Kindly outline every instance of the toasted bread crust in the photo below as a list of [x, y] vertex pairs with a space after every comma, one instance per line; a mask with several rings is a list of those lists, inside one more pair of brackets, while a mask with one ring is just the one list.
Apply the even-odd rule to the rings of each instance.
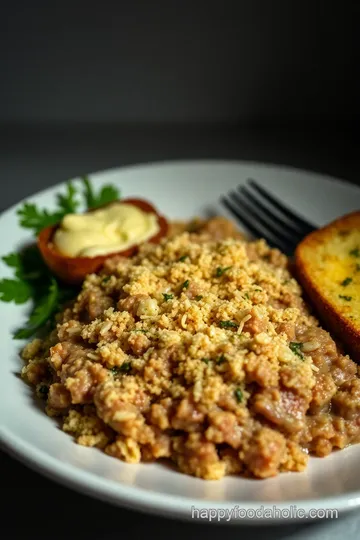
[[[357, 255], [357, 250], [360, 246], [360, 210], [342, 217], [322, 228], [308, 235], [298, 246], [295, 253], [295, 261], [298, 278], [308, 295], [319, 315], [329, 328], [344, 344], [354, 360], [360, 362], [360, 318], [357, 316], [360, 304], [360, 272], [356, 272], [357, 265], [360, 264], [360, 259]], [[349, 268], [355, 268], [351, 274], [351, 282], [352, 296], [346, 296], [347, 289], [344, 285], [344, 280], [334, 283], [333, 290], [330, 295], [328, 286], [329, 280], [330, 262], [331, 262], [334, 276], [339, 276], [350, 273]], [[344, 305], [342, 298], [351, 299]], [[321, 253], [327, 253], [322, 259]], [[327, 261], [326, 257], [330, 257], [331, 261]]]

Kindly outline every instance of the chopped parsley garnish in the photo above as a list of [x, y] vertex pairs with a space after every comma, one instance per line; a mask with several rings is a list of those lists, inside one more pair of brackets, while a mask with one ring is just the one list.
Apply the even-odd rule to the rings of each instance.
[[240, 388], [237, 388], [234, 392], [235, 397], [238, 403], [241, 403], [243, 399], [243, 394]]
[[302, 359], [304, 358], [302, 351], [302, 343], [296, 342], [290, 342], [289, 346], [292, 352], [297, 356]]
[[208, 358], [203, 358], [202, 361], [203, 362], [208, 365], [210, 361], [210, 359]]
[[131, 370], [131, 362], [125, 362], [120, 366], [116, 366], [112, 368], [111, 367], [111, 372], [115, 375], [119, 374], [120, 373], [129, 373]]
[[352, 299], [352, 297], [351, 296], [343, 295], [339, 295], [339, 299], [340, 298], [346, 301], [350, 302]]
[[349, 252], [349, 255], [357, 258], [360, 257], [360, 250], [358, 247], [353, 249]]
[[173, 294], [171, 294], [163, 293], [164, 300], [167, 301], [173, 299], [174, 295], [173, 297]]
[[355, 267], [355, 271], [358, 272], [360, 271], [360, 265], [358, 262]]
[[182, 289], [187, 289], [189, 286], [190, 282], [191, 281], [187, 280], [182, 284]]
[[221, 277], [224, 273], [230, 269], [231, 269], [231, 266], [227, 266], [229, 267], [217, 267], [216, 271], [215, 273], [216, 277]]
[[220, 328], [238, 328], [238, 324], [232, 321], [222, 320], [224, 321], [220, 321], [219, 324]]
[[195, 300], [198, 301], [199, 301], [204, 297], [201, 295], [197, 295], [196, 297], [195, 295]]
[[104, 284], [108, 283], [111, 278], [111, 276], [104, 276], [102, 279], [102, 284]]
[[221, 354], [216, 360], [216, 364], [219, 365], [223, 364], [226, 360], [226, 356], [225, 358], [224, 354]]
[[262, 289], [257, 288], [253, 290], [256, 292], [262, 292]]
[[188, 255], [184, 255], [182, 256], [177, 260], [180, 262], [184, 262], [188, 257]]
[[48, 395], [49, 391], [49, 387], [46, 385], [41, 385], [39, 389], [39, 393], [43, 396], [42, 397], [46, 398]]
[[147, 332], [147, 330], [141, 329], [136, 329], [132, 331], [135, 333], [141, 333], [146, 334]]
[[348, 285], [353, 281], [351, 277], [348, 277], [344, 279], [341, 283], [341, 285], [345, 287], [346, 286]]
[[245, 293], [244, 296], [244, 298], [249, 300], [249, 298], [250, 298], [248, 293]]

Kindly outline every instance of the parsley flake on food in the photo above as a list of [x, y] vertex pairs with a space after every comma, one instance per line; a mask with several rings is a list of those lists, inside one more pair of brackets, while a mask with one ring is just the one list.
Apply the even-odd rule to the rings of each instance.
[[243, 394], [240, 388], [237, 388], [234, 392], [235, 397], [237, 402], [240, 403], [242, 402], [243, 398]]
[[164, 300], [167, 301], [173, 299], [173, 294], [171, 294], [163, 293]]
[[292, 352], [297, 356], [302, 359], [304, 358], [304, 356], [302, 352], [302, 343], [300, 342], [290, 342], [289, 346]]
[[188, 255], [184, 255], [182, 256], [177, 260], [180, 262], [184, 262], [188, 257]]
[[348, 277], [344, 279], [341, 283], [342, 286], [344, 287], [348, 285], [353, 281], [351, 277]]
[[339, 295], [339, 298], [349, 302], [353, 299], [352, 298], [351, 296], [343, 295]]
[[201, 295], [197, 295], [196, 297], [195, 295], [195, 300], [198, 301], [199, 301], [204, 297]]
[[187, 289], [189, 286], [190, 282], [191, 281], [187, 280], [182, 284], [182, 289]]
[[222, 320], [224, 321], [220, 321], [219, 324], [220, 328], [238, 328], [238, 324], [232, 321]]
[[349, 255], [356, 258], [359, 257], [360, 257], [360, 250], [357, 246], [357, 248], [353, 248], [355, 249], [350, 250]]
[[129, 373], [131, 370], [131, 362], [125, 362], [120, 366], [116, 366], [112, 368], [111, 367], [111, 372], [115, 375], [122, 373]]
[[226, 358], [224, 354], [221, 354], [216, 360], [216, 364], [219, 365], [223, 364], [226, 360]]
[[230, 269], [231, 269], [231, 266], [227, 266], [229, 267], [217, 267], [215, 274], [217, 278], [223, 276], [224, 273]]
[[48, 395], [49, 391], [49, 387], [46, 385], [41, 385], [38, 391], [44, 399], [46, 399]]

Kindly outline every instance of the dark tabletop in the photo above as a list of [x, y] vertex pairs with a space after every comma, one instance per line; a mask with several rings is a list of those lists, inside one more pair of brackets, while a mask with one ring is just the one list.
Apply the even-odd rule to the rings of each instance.
[[[60, 126], [56, 128], [0, 128], [0, 176], [1, 190], [0, 211], [38, 190], [79, 175], [107, 168], [144, 162], [174, 159], [239, 159], [284, 164], [325, 173], [360, 184], [360, 162], [358, 158], [358, 142], [351, 138], [347, 132], [333, 132], [326, 130], [296, 131], [267, 129], [238, 130], [234, 128], [148, 127]], [[360, 535], [360, 513], [346, 515], [335, 521], [299, 525], [267, 526], [266, 531], [261, 527], [219, 527], [213, 524], [184, 523], [116, 508], [65, 488], [33, 472], [4, 453], [0, 453], [1, 475], [4, 497], [1, 507], [3, 537], [24, 539], [61, 538], [96, 540], [113, 539], [128, 534], [135, 538], [146, 537], [161, 539], [174, 535], [194, 539], [203, 534], [210, 540], [217, 538], [228, 539], [241, 536], [254, 538], [303, 540], [336, 540], [344, 535], [355, 537]]]

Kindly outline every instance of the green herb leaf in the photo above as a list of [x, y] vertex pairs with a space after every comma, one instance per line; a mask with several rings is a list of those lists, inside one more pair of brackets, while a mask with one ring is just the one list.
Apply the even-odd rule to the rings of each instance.
[[296, 342], [290, 342], [289, 346], [292, 352], [297, 356], [302, 359], [304, 358], [302, 351], [302, 343]]
[[187, 280], [182, 284], [182, 289], [187, 289], [189, 286], [190, 282], [191, 281]]
[[52, 316], [59, 306], [59, 291], [57, 283], [53, 277], [52, 279], [47, 294], [39, 301], [29, 318], [27, 327], [17, 331], [14, 336], [15, 339], [27, 339], [36, 333], [38, 329], [45, 325], [46, 321], [51, 320]]
[[104, 284], [108, 283], [110, 281], [111, 277], [112, 276], [104, 276], [102, 279], [101, 283]]
[[339, 299], [340, 298], [346, 301], [350, 302], [352, 299], [352, 297], [351, 296], [343, 295], [339, 295]]
[[164, 300], [167, 301], [173, 299], [173, 294], [171, 294], [163, 293]]
[[345, 287], [346, 286], [348, 285], [353, 281], [351, 277], [348, 277], [344, 279], [341, 283], [341, 285]]
[[13, 302], [16, 304], [23, 304], [27, 302], [31, 296], [32, 290], [29, 284], [24, 281], [20, 279], [11, 279], [5, 278], [0, 281], [0, 300], [6, 302]]
[[224, 354], [221, 354], [216, 360], [216, 364], [219, 365], [223, 364], [226, 360], [226, 358]]
[[46, 399], [48, 395], [49, 391], [49, 387], [46, 385], [41, 385], [38, 391], [44, 399]]
[[67, 187], [67, 194], [58, 194], [57, 197], [58, 205], [61, 213], [64, 215], [76, 212], [79, 204], [75, 197], [77, 192], [71, 182], [68, 182]]
[[216, 271], [215, 273], [216, 277], [220, 277], [227, 271], [233, 267], [229, 266], [227, 267], [217, 267]]
[[188, 255], [184, 255], [182, 256], [177, 260], [180, 262], [184, 262], [188, 257]]
[[353, 249], [349, 252], [349, 255], [358, 258], [356, 257], [360, 257], [360, 250], [358, 247]]
[[50, 212], [45, 209], [39, 209], [35, 204], [26, 202], [18, 209], [17, 213], [20, 219], [20, 225], [25, 228], [32, 229], [35, 235], [38, 235], [42, 229], [59, 223], [66, 214], [72, 213], [76, 212], [79, 202], [75, 199], [76, 190], [70, 181], [67, 185], [67, 192], [64, 194], [57, 194], [58, 211]]
[[220, 328], [238, 328], [238, 324], [232, 321], [222, 320], [224, 321], [220, 321], [219, 324]]
[[18, 209], [17, 213], [20, 219], [20, 225], [25, 228], [32, 229], [35, 235], [38, 235], [40, 231], [44, 228], [55, 225], [57, 223], [63, 218], [63, 214], [59, 212], [50, 213], [45, 209], [42, 210], [37, 208], [35, 204], [25, 202], [22, 207]]
[[202, 361], [203, 362], [208, 365], [210, 361], [210, 359], [208, 358], [203, 358]]
[[131, 362], [125, 362], [120, 366], [114, 366], [116, 367], [111, 368], [111, 372], [115, 375], [119, 374], [120, 373], [127, 373], [131, 371]]
[[95, 192], [92, 186], [88, 177], [84, 176], [82, 180], [84, 187], [83, 193], [86, 203], [88, 209], [93, 209], [117, 200], [120, 198], [120, 193], [118, 189], [114, 186], [110, 185], [106, 185], [102, 187], [98, 193]]
[[204, 297], [201, 295], [197, 295], [196, 297], [195, 295], [195, 300], [198, 301], [199, 301]]
[[2, 259], [8, 267], [14, 268], [17, 270], [21, 269], [22, 266], [20, 254], [16, 253], [10, 253], [10, 254], [3, 256]]
[[240, 388], [237, 388], [234, 392], [235, 397], [238, 403], [241, 403], [243, 399], [243, 394]]

